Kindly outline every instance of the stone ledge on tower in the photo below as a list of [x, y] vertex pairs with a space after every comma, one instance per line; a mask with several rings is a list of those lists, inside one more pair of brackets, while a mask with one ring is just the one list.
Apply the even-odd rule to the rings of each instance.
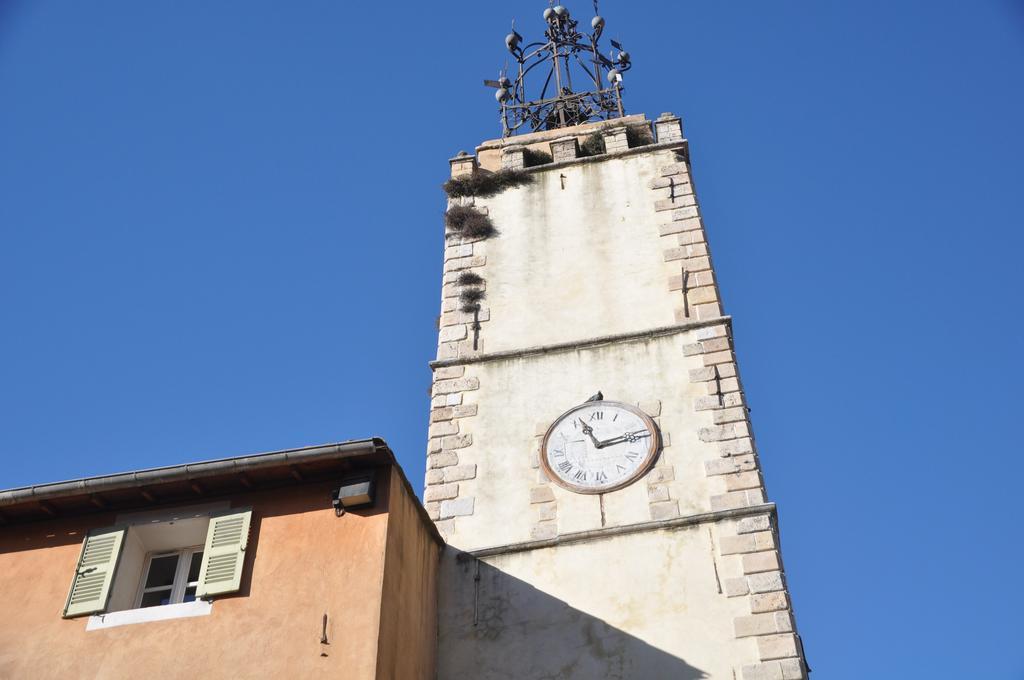
[[[653, 151], [671, 145], [685, 145], [681, 118], [670, 113], [664, 113], [652, 123], [644, 114], [637, 114], [611, 120], [594, 122], [568, 127], [485, 141], [476, 148], [476, 157], [463, 152], [450, 160], [452, 177], [463, 177], [480, 171], [489, 172], [538, 168], [576, 162], [593, 162], [631, 152]], [[543, 159], [550, 155], [548, 162], [531, 162], [531, 157]]]

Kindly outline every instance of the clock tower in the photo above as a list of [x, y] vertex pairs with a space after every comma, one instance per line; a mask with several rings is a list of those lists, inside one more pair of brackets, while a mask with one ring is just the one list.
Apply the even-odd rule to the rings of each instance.
[[[604, 18], [579, 22], [565, 6], [545, 10], [543, 37], [531, 43], [514, 31], [505, 40], [517, 68], [494, 81], [504, 135], [451, 158], [438, 350], [433, 370], [425, 504], [448, 543], [441, 569], [438, 630], [439, 680], [508, 678], [518, 680], [624, 678], [649, 679], [784, 680], [808, 677], [782, 567], [775, 506], [768, 501], [736, 361], [730, 316], [724, 315], [680, 119], [665, 113], [653, 120], [623, 113], [623, 78], [631, 59], [617, 42], [608, 58], [600, 46]], [[529, 79], [545, 84], [531, 99]]]

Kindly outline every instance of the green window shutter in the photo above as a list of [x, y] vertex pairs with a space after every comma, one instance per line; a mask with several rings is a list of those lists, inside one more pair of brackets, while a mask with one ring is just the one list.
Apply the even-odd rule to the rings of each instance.
[[81, 553], [63, 614], [65, 618], [75, 617], [105, 611], [111, 587], [126, 532], [124, 527], [112, 527], [90, 531], [84, 541]]
[[206, 539], [197, 589], [197, 597], [206, 597], [239, 591], [240, 587], [241, 577], [252, 514], [251, 510], [239, 511], [235, 510], [227, 514], [215, 515], [211, 518]]

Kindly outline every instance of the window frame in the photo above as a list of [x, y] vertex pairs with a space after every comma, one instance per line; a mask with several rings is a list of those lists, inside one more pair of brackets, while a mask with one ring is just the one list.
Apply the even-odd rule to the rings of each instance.
[[[146, 588], [146, 584], [154, 558], [168, 557], [176, 554], [178, 560], [173, 581], [169, 601], [166, 605], [153, 605], [144, 609], [155, 608], [183, 603], [185, 591], [190, 587], [198, 587], [198, 579], [190, 583], [187, 579], [193, 557], [197, 553], [202, 553], [205, 545], [195, 545], [189, 547], [172, 550], [155, 551], [147, 553], [135, 598], [135, 609], [143, 609], [142, 600], [147, 593], [167, 590], [166, 586]], [[195, 600], [199, 600], [198, 596]]]

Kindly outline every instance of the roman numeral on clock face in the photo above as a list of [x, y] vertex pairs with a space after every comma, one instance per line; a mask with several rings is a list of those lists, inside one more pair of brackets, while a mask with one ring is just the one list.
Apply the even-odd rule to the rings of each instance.
[[568, 461], [561, 461], [557, 466], [563, 473], [568, 473], [572, 470], [574, 466]]
[[586, 471], [582, 470], [578, 470], [573, 474], [573, 478], [578, 481], [586, 481], [587, 475]]

